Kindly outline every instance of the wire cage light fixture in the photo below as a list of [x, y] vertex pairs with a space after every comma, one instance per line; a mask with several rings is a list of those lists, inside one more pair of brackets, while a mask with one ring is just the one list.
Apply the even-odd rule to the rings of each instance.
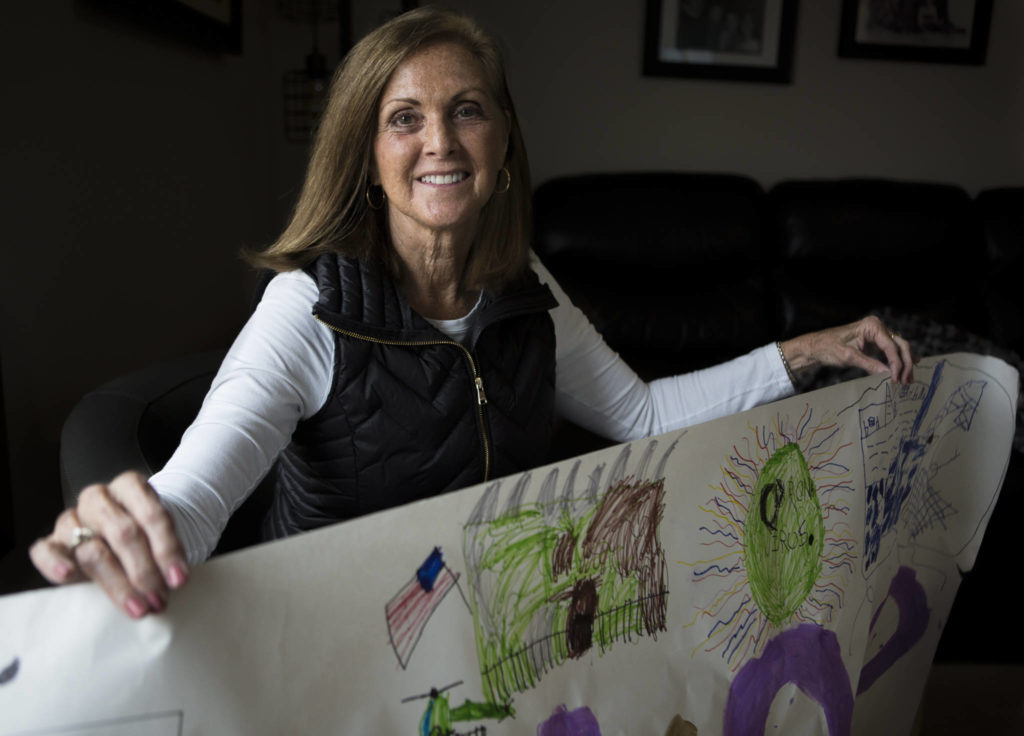
[[325, 55], [319, 48], [319, 26], [324, 23], [337, 23], [339, 27], [339, 55], [343, 55], [349, 46], [350, 0], [278, 0], [277, 7], [279, 16], [285, 19], [309, 24], [312, 38], [312, 49], [305, 59], [304, 68], [286, 71], [283, 77], [284, 124], [286, 141], [298, 143], [307, 143], [311, 140], [324, 108], [331, 72]]

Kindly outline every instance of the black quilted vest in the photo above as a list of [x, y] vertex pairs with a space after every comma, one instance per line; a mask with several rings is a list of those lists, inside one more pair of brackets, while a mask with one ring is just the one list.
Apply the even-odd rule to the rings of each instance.
[[547, 310], [557, 305], [550, 291], [529, 271], [521, 283], [497, 296], [484, 292], [466, 348], [451, 340], [412, 310], [393, 281], [379, 264], [328, 254], [320, 257], [309, 270], [320, 290], [312, 316], [334, 334], [335, 358], [330, 396], [315, 416], [301, 421], [278, 462], [274, 499], [263, 526], [263, 538], [272, 539], [457, 489], [536, 466], [546, 459], [553, 421], [555, 346], [553, 325]]

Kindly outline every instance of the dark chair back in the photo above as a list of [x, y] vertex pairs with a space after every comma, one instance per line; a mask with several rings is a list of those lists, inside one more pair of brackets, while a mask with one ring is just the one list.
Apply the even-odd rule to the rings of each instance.
[[[124, 470], [136, 470], [148, 476], [162, 468], [177, 447], [184, 432], [194, 419], [224, 356], [223, 351], [214, 351], [171, 360], [116, 378], [84, 396], [71, 412], [62, 428], [60, 454], [62, 490], [66, 506], [74, 504], [78, 494], [86, 485], [108, 481]], [[225, 552], [258, 542], [260, 526], [270, 502], [271, 482], [266, 479], [233, 515], [215, 552]], [[273, 468], [267, 478], [273, 477]]]

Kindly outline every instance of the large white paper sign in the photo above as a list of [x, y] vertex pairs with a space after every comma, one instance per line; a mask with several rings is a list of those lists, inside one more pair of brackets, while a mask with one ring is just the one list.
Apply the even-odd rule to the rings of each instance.
[[543, 736], [634, 734], [896, 734], [908, 732], [963, 569], [972, 566], [1008, 464], [1018, 390], [1018, 373], [998, 359], [958, 353], [922, 362], [910, 387], [872, 376], [659, 437], [633, 442], [447, 495], [215, 559], [197, 569], [164, 614], [129, 621], [91, 583], [0, 598], [0, 734], [536, 734]]

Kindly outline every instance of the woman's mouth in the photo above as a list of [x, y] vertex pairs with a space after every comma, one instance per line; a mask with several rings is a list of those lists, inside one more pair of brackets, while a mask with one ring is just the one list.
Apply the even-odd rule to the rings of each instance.
[[418, 180], [422, 183], [434, 185], [454, 184], [462, 181], [468, 177], [468, 172], [454, 172], [443, 174], [429, 174], [419, 177]]

